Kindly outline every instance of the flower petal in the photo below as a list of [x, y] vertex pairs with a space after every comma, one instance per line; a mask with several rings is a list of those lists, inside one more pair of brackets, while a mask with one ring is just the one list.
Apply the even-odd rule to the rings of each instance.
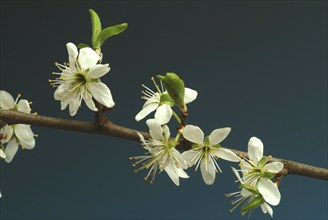
[[115, 104], [112, 97], [111, 93], [109, 89], [104, 83], [100, 82], [96, 83], [91, 83], [89, 86], [91, 93], [96, 100], [101, 104], [102, 104], [107, 107], [110, 108], [114, 107]]
[[202, 145], [203, 145], [204, 135], [203, 131], [197, 126], [191, 125], [187, 125], [183, 130], [183, 132], [182, 133], [184, 138], [191, 142], [196, 143]]
[[209, 136], [210, 145], [212, 146], [220, 143], [227, 137], [231, 130], [231, 128], [227, 127], [225, 128], [215, 129], [214, 132], [213, 130]]
[[189, 178], [188, 174], [182, 169], [184, 168], [178, 167], [180, 168], [176, 167], [175, 166], [175, 170], [177, 174], [180, 178]]
[[280, 201], [281, 197], [280, 193], [277, 186], [270, 180], [269, 179], [261, 178], [260, 178], [258, 184], [258, 189], [261, 194], [266, 202], [274, 206], [278, 205]]
[[75, 65], [77, 57], [78, 57], [78, 50], [75, 44], [70, 42], [66, 44], [66, 47], [68, 52], [69, 60], [69, 64], [71, 69], [76, 69]]
[[135, 120], [138, 121], [142, 120], [144, 118], [158, 107], [158, 103], [151, 103], [153, 104], [149, 104], [142, 109], [135, 117]]
[[207, 158], [203, 158], [201, 162], [201, 168], [200, 166], [202, 176], [204, 181], [207, 185], [212, 185], [214, 183], [216, 175], [216, 171], [214, 162], [212, 160], [208, 154], [208, 156]]
[[71, 116], [73, 116], [77, 113], [77, 109], [78, 110], [80, 106], [79, 104], [79, 100], [76, 98], [77, 99], [73, 99], [72, 102], [69, 103], [69, 111]]
[[24, 99], [20, 100], [18, 103], [17, 110], [21, 112], [23, 112], [29, 114], [30, 114], [31, 110], [30, 106], [28, 101]]
[[241, 193], [242, 196], [244, 197], [248, 197], [252, 195], [253, 193], [249, 191], [244, 188], [242, 188]]
[[154, 140], [163, 141], [164, 137], [163, 136], [163, 132], [160, 124], [158, 120], [154, 119], [148, 119], [146, 122], [146, 123], [149, 128], [149, 132], [151, 136]]
[[95, 105], [94, 100], [93, 102], [92, 95], [86, 90], [84, 90], [83, 95], [83, 99], [85, 102], [88, 108], [93, 111], [98, 111], [98, 110]]
[[110, 69], [109, 64], [98, 64], [94, 66], [89, 69], [89, 73], [88, 74], [89, 78], [93, 78], [93, 79], [102, 77], [104, 75], [110, 71]]
[[220, 147], [219, 150], [215, 151], [213, 151], [213, 155], [218, 157], [219, 158], [229, 161], [235, 162], [239, 162], [240, 160], [240, 158], [234, 153], [230, 150]]
[[273, 216], [273, 209], [265, 202], [260, 206], [262, 210], [262, 211], [264, 214], [268, 213], [272, 218]]
[[7, 92], [3, 90], [0, 90], [0, 109], [7, 110], [13, 109], [15, 105], [15, 101], [11, 95]]
[[166, 125], [165, 124], [162, 128], [164, 138], [163, 139], [164, 141], [168, 141], [170, 137], [170, 131], [168, 126]]
[[174, 183], [175, 185], [179, 186], [179, 178], [178, 174], [177, 174], [174, 166], [171, 160], [164, 169], [168, 175]]
[[160, 123], [160, 124], [164, 125], [162, 124], [167, 124], [170, 120], [172, 116], [172, 110], [170, 106], [166, 104], [162, 104], [164, 105], [159, 106], [156, 111], [155, 115], [155, 119], [157, 119]]
[[197, 98], [198, 92], [195, 90], [189, 88], [185, 88], [185, 92], [184, 99], [185, 104], [191, 103], [193, 101]]
[[16, 136], [19, 140], [20, 142], [24, 143], [24, 144], [29, 146], [29, 148], [33, 148], [35, 144], [34, 135], [30, 127], [30, 125], [21, 124], [17, 124], [15, 127], [14, 132]]
[[198, 151], [191, 150], [183, 152], [181, 156], [182, 156], [187, 163], [187, 166], [190, 167], [191, 167], [197, 163], [198, 159], [197, 160], [198, 156], [196, 159], [196, 155], [200, 152]]
[[173, 151], [173, 156], [176, 161], [179, 164], [175, 165], [178, 167], [182, 167], [183, 169], [187, 169], [188, 167], [187, 168], [187, 163], [185, 159], [184, 159], [180, 153], [180, 152], [175, 149], [171, 150]]
[[10, 163], [14, 157], [18, 149], [18, 144], [15, 139], [14, 137], [6, 146], [5, 151], [6, 156], [5, 161], [8, 163]]
[[250, 160], [255, 166], [260, 161], [263, 156], [263, 144], [261, 140], [256, 137], [251, 137], [248, 143], [248, 155], [250, 159]]
[[267, 164], [264, 166], [264, 170], [265, 168], [267, 172], [276, 173], [280, 172], [283, 169], [284, 165], [283, 163], [279, 162], [274, 162]]
[[3, 135], [4, 137], [1, 141], [1, 143], [6, 143], [10, 141], [12, 137], [13, 133], [13, 129], [12, 126], [8, 125], [5, 125], [4, 127], [0, 129], [0, 131]]
[[78, 57], [78, 61], [80, 65], [80, 66], [83, 70], [87, 70], [96, 65], [99, 60], [100, 60], [100, 56], [92, 49], [88, 47], [86, 47], [81, 49], [80, 48], [80, 52]]
[[0, 150], [0, 157], [4, 159], [6, 158], [6, 156], [5, 152], [1, 149]]

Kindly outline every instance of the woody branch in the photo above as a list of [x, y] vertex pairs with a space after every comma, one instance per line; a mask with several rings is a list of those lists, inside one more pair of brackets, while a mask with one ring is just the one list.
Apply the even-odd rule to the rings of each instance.
[[[107, 109], [104, 109], [96, 113], [96, 121], [92, 122], [73, 120], [51, 117], [27, 114], [18, 111], [4, 110], [0, 111], [0, 125], [9, 124], [27, 124], [44, 127], [75, 131], [95, 134], [111, 136], [136, 141], [140, 141], [137, 132], [141, 133], [148, 140], [150, 137], [149, 133], [136, 130], [118, 125], [107, 119], [101, 111], [105, 111]], [[289, 160], [277, 158], [271, 158], [270, 162], [279, 161], [284, 164], [284, 170], [277, 175], [277, 181], [280, 182], [283, 176], [290, 175], [297, 175], [310, 177], [324, 180], [328, 180], [328, 169], [313, 166]], [[230, 149], [239, 156], [248, 157], [247, 153], [245, 152], [234, 149]], [[190, 147], [190, 143], [185, 140], [178, 146], [181, 148], [186, 149]]]

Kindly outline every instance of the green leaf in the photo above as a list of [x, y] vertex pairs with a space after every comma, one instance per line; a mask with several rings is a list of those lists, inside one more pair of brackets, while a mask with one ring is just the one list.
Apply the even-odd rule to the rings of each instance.
[[242, 206], [241, 212], [244, 213], [245, 213], [251, 210], [256, 208], [265, 202], [265, 201], [262, 196], [259, 196], [253, 199], [243, 207]]
[[160, 105], [165, 104], [169, 105], [169, 106], [173, 107], [175, 103], [174, 104], [174, 100], [168, 95], [170, 94], [162, 94], [160, 97]]
[[79, 48], [77, 49], [85, 48], [86, 47], [90, 47], [90, 46], [84, 43], [79, 43], [77, 47]]
[[97, 40], [98, 36], [101, 31], [102, 27], [101, 28], [101, 23], [100, 19], [98, 15], [93, 9], [89, 9], [90, 17], [91, 15], [92, 32], [92, 45], [94, 49], [100, 47], [97, 47]]
[[174, 101], [176, 105], [180, 108], [181, 112], [184, 108], [185, 110], [184, 95], [185, 91], [184, 82], [177, 74], [170, 72], [165, 75], [166, 76], [158, 75], [156, 76], [161, 80], [165, 87], [167, 91], [170, 96]]
[[102, 30], [99, 34], [96, 41], [97, 41], [96, 46], [98, 46], [94, 48], [100, 48], [103, 44], [108, 38], [119, 34], [123, 32], [127, 29], [128, 25], [127, 23], [123, 23], [118, 25], [108, 27]]

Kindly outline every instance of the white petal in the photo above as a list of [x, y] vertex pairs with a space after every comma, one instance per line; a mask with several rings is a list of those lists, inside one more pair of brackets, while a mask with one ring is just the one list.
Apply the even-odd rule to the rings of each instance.
[[157, 119], [160, 123], [160, 124], [164, 125], [162, 124], [167, 124], [170, 120], [172, 116], [172, 110], [170, 106], [166, 104], [162, 104], [164, 105], [159, 106], [156, 111], [155, 115], [155, 119]]
[[198, 160], [197, 161], [195, 157], [198, 153], [198, 151], [191, 150], [183, 152], [181, 156], [182, 156], [187, 163], [187, 166], [190, 167], [194, 165], [195, 165]]
[[135, 120], [138, 121], [142, 120], [144, 118], [158, 107], [158, 103], [151, 103], [153, 104], [149, 104], [142, 109], [135, 117]]
[[201, 168], [200, 166], [202, 176], [204, 181], [207, 185], [211, 185], [213, 184], [215, 180], [216, 172], [215, 165], [211, 158], [209, 156], [205, 159], [204, 157], [201, 162]]
[[13, 109], [15, 105], [15, 101], [11, 95], [7, 92], [3, 90], [0, 90], [0, 109], [6, 110]]
[[242, 196], [244, 197], [248, 197], [252, 195], [254, 193], [252, 193], [244, 188], [242, 188], [241, 193]]
[[140, 141], [144, 144], [146, 144], [145, 137], [144, 139], [143, 135], [138, 132], [137, 131], [138, 137], [139, 135]]
[[26, 145], [30, 146], [30, 148], [33, 148], [35, 144], [34, 135], [29, 125], [21, 124], [17, 124], [15, 127], [15, 131], [14, 129], [15, 134], [19, 140], [19, 141], [24, 143]]
[[30, 106], [27, 100], [23, 99], [19, 101], [18, 104], [17, 110], [21, 112], [23, 112], [29, 114], [30, 114], [31, 110]]
[[110, 68], [108, 64], [98, 64], [94, 66], [89, 69], [88, 77], [89, 76], [91, 78], [99, 78], [101, 77], [110, 71]]
[[5, 151], [6, 156], [5, 161], [8, 163], [10, 163], [14, 157], [18, 149], [18, 144], [15, 139], [15, 138], [13, 139], [9, 142], [8, 143], [6, 146]]
[[185, 88], [185, 92], [184, 99], [185, 104], [191, 103], [193, 101], [197, 98], [198, 92], [195, 90], [189, 88]]
[[94, 111], [98, 111], [98, 110], [95, 105], [94, 100], [93, 102], [92, 95], [86, 90], [84, 90], [83, 95], [83, 99], [90, 110]]
[[218, 149], [220, 150], [213, 151], [213, 156], [217, 156], [219, 158], [229, 161], [235, 162], [239, 162], [240, 160], [240, 158], [234, 153], [232, 151], [221, 147], [221, 148]]
[[189, 168], [187, 167], [187, 163], [185, 159], [184, 159], [180, 153], [180, 152], [175, 149], [173, 149], [173, 156], [176, 161], [179, 164], [176, 166], [181, 167], [184, 169], [185, 169]]
[[255, 137], [251, 137], [248, 143], [248, 155], [252, 163], [256, 166], [259, 161], [263, 156], [263, 144], [261, 140]]
[[79, 58], [78, 56], [78, 61], [80, 65], [83, 70], [87, 70], [92, 67], [95, 66], [100, 59], [100, 56], [92, 49], [88, 47], [87, 47], [80, 49]]
[[231, 130], [231, 128], [227, 127], [225, 128], [215, 129], [214, 132], [213, 130], [209, 136], [210, 145], [212, 146], [220, 143], [227, 137]]
[[191, 142], [196, 143], [202, 145], [203, 145], [204, 135], [203, 131], [197, 126], [191, 125], [187, 125], [184, 129], [182, 133], [184, 138]]
[[89, 90], [90, 88], [91, 93], [96, 100], [101, 104], [102, 104], [107, 107], [110, 108], [114, 107], [115, 104], [112, 97], [111, 93], [109, 89], [104, 83], [100, 82], [96, 83], [93, 83], [89, 85]]
[[0, 129], [0, 130], [4, 137], [1, 141], [1, 143], [6, 143], [10, 141], [12, 137], [13, 133], [13, 129], [12, 126], [8, 125], [5, 125], [4, 127]]
[[71, 116], [74, 116], [76, 114], [78, 109], [79, 109], [80, 105], [79, 106], [79, 101], [78, 99], [74, 99], [73, 101], [69, 103], [69, 111]]
[[164, 140], [163, 133], [161, 126], [158, 120], [154, 119], [148, 119], [146, 122], [147, 126], [149, 127], [149, 131], [152, 138], [159, 141], [163, 141]]
[[168, 126], [167, 125], [163, 125], [165, 126], [162, 126], [162, 128], [164, 139], [163, 138], [164, 141], [168, 141], [170, 137], [170, 131]]
[[6, 156], [5, 152], [1, 149], [0, 150], [0, 157], [2, 158], [6, 158]]
[[184, 168], [178, 167], [180, 168], [175, 167], [175, 170], [177, 174], [180, 178], [189, 178], [188, 174], [182, 169]]
[[34, 148], [35, 146], [35, 139], [33, 138], [29, 140], [26, 141], [28, 142], [23, 142], [27, 140], [21, 141], [20, 140], [20, 145], [21, 145], [23, 149], [27, 149], [30, 150]]
[[71, 69], [76, 69], [75, 64], [76, 60], [78, 56], [78, 51], [77, 47], [72, 43], [70, 42], [66, 44], [66, 47], [68, 52], [69, 60], [69, 64]]
[[273, 211], [271, 207], [266, 203], [265, 202], [260, 206], [262, 210], [262, 211], [264, 214], [268, 213], [272, 218], [273, 216]]
[[158, 92], [154, 94], [153, 95], [151, 98], [147, 99], [148, 100], [144, 103], [143, 108], [150, 104], [155, 103], [158, 105], [159, 105], [160, 101], [160, 96]]
[[283, 163], [279, 162], [271, 162], [273, 163], [266, 164], [264, 167], [265, 170], [266, 168], [267, 172], [276, 173], [280, 172], [283, 169], [284, 165]]
[[175, 170], [173, 163], [170, 161], [164, 169], [168, 175], [174, 183], [175, 185], [179, 186], [179, 177]]
[[278, 205], [280, 201], [281, 197], [280, 193], [277, 186], [270, 180], [269, 179], [261, 178], [260, 178], [258, 184], [258, 189], [261, 194], [266, 202], [274, 206]]

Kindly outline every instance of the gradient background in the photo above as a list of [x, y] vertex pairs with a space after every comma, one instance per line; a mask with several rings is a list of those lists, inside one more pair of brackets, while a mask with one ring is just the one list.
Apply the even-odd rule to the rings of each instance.
[[[102, 80], [110, 87], [117, 107], [109, 113], [110, 119], [122, 125], [146, 131], [145, 121], [138, 123], [133, 120], [144, 102], [140, 99], [141, 82], [151, 85], [150, 76], [174, 71], [184, 79], [187, 86], [196, 89], [199, 93], [198, 100], [189, 105], [190, 114], [189, 123], [198, 125], [208, 134], [215, 128], [232, 126], [232, 132], [222, 145], [246, 151], [249, 137], [254, 136], [261, 138], [265, 146], [265, 153], [322, 167], [327, 167], [327, 1], [186, 1], [138, 2], [98, 1], [37, 1], [33, 2], [13, 1], [1, 1], [1, 88], [15, 95], [21, 91], [23, 98], [33, 101], [32, 109], [42, 115], [70, 118], [68, 111], [61, 111], [59, 103], [52, 98], [54, 90], [47, 81], [53, 71], [57, 71], [54, 62], [62, 63], [68, 61], [65, 44], [70, 41], [76, 43], [91, 43], [91, 28], [88, 9], [92, 8], [98, 12], [105, 26], [128, 22], [129, 26], [125, 33], [109, 40], [103, 47], [104, 63], [109, 63], [112, 69]], [[35, 149], [31, 151], [19, 151], [11, 164], [1, 161], [1, 189], [3, 197], [0, 201], [0, 219], [221, 219], [237, 219], [241, 218], [238, 210], [231, 214], [230, 198], [225, 198], [223, 193], [238, 191], [229, 165], [238, 165], [219, 161], [224, 173], [218, 176], [213, 186], [205, 186], [199, 173], [189, 169], [190, 179], [181, 181], [180, 187], [176, 187], [165, 173], [158, 175], [153, 186], [143, 181], [144, 172], [135, 174], [128, 157], [142, 154], [143, 150], [138, 143], [114, 138], [32, 126], [33, 131], [39, 135]], [[284, 177], [280, 190], [282, 195], [280, 206], [274, 208], [274, 219], [327, 219], [327, 182], [299, 176]], [[74, 119], [93, 120], [93, 115], [84, 104]], [[270, 218], [258, 209], [252, 213], [251, 218]]]

